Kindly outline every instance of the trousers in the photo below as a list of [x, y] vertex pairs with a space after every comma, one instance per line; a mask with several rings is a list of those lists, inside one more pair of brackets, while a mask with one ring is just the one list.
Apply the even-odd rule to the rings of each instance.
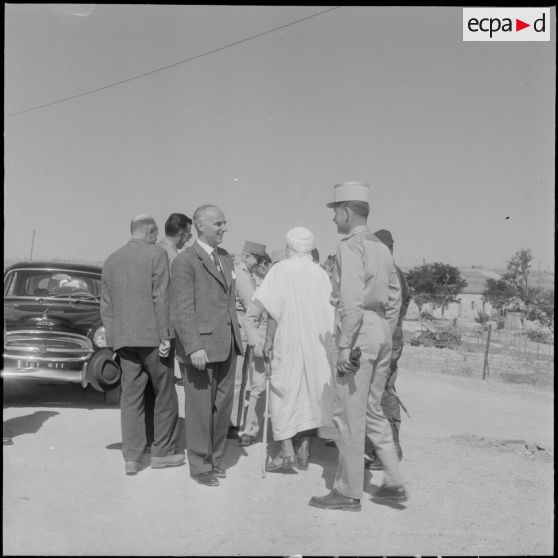
[[160, 358], [157, 347], [124, 347], [117, 350], [120, 359], [121, 373], [121, 423], [123, 444], [122, 451], [125, 460], [139, 461], [146, 448], [147, 442], [145, 413], [145, 392], [149, 380], [152, 384], [154, 396], [153, 417], [153, 442], [151, 446], [151, 455], [161, 457], [175, 453], [178, 434], [178, 400], [174, 384], [173, 357]]
[[385, 483], [389, 485], [402, 485], [403, 481], [390, 425], [383, 413], [381, 403], [390, 366], [392, 345], [391, 334], [387, 321], [383, 317], [372, 311], [364, 311], [362, 324], [354, 346], [359, 346], [362, 352], [360, 367], [356, 373], [348, 373], [343, 376], [335, 375], [336, 393], [334, 401], [333, 423], [337, 430], [338, 437], [336, 441], [339, 451], [339, 460], [334, 483], [334, 489], [345, 497], [360, 499], [363, 493], [365, 437], [369, 439], [382, 463], [385, 474]]
[[264, 409], [265, 403], [264, 398], [260, 396], [265, 392], [265, 363], [263, 357], [257, 357], [252, 354], [251, 363], [248, 369], [248, 379], [246, 389], [249, 393], [245, 422], [243, 427], [239, 435], [245, 434], [256, 437], [259, 432], [261, 420], [265, 411]]
[[199, 370], [189, 362], [180, 365], [185, 367], [184, 389], [185, 393], [185, 426], [187, 455], [190, 469], [190, 475], [195, 476], [204, 472], [211, 471], [214, 466], [220, 466], [225, 447], [233, 400], [236, 361], [237, 355], [232, 349], [226, 361], [208, 363], [204, 370]]
[[[399, 433], [401, 421], [401, 414], [400, 405], [396, 395], [395, 387], [398, 371], [398, 362], [402, 354], [403, 344], [398, 344], [392, 348], [392, 353], [389, 371], [381, 401], [382, 410], [391, 427], [395, 445], [400, 458], [402, 454], [399, 437]], [[365, 452], [371, 459], [375, 452], [372, 444], [368, 438], [365, 441]]]

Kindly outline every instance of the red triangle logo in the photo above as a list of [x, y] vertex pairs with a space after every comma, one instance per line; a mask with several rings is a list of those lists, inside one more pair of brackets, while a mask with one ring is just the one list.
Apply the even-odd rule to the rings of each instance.
[[526, 28], [531, 26], [527, 23], [521, 20], [516, 18], [516, 32]]

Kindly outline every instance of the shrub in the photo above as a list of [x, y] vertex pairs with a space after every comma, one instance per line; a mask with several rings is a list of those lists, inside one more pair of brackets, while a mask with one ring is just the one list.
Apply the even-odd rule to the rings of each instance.
[[422, 345], [428, 347], [446, 348], [447, 347], [452, 348], [461, 344], [461, 334], [456, 330], [452, 328], [448, 328], [440, 331], [422, 331], [411, 340], [411, 345], [415, 346]]
[[549, 334], [545, 332], [538, 330], [532, 330], [527, 332], [527, 336], [530, 341], [538, 343], [547, 344], [552, 344], [552, 342]]
[[490, 317], [487, 313], [480, 311], [479, 310], [477, 317], [474, 318], [474, 321], [482, 325], [490, 321]]

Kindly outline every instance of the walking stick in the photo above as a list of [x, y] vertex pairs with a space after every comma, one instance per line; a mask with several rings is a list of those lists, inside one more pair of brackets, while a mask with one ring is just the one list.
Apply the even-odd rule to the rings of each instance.
[[391, 388], [391, 392], [392, 394], [396, 399], [398, 403], [410, 419], [411, 417], [411, 416], [404, 405], [399, 397], [395, 391], [395, 389], [393, 388]]
[[262, 477], [265, 478], [266, 476], [267, 452], [268, 450], [268, 441], [267, 443], [268, 429], [269, 401], [270, 384], [271, 370], [271, 363], [266, 361], [265, 366], [265, 400], [264, 423], [263, 433], [262, 456]]

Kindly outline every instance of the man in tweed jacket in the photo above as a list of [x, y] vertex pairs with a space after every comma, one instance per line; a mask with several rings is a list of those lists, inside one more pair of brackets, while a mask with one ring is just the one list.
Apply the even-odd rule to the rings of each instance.
[[242, 346], [235, 304], [235, 283], [232, 257], [219, 246], [227, 229], [225, 217], [220, 209], [212, 205], [203, 205], [195, 211], [193, 219], [198, 235], [196, 242], [176, 257], [172, 265], [170, 296], [172, 321], [176, 334], [177, 353], [185, 364], [185, 417], [186, 445], [191, 477], [202, 485], [217, 486], [226, 475], [220, 465], [224, 450], [233, 402], [235, 371], [237, 355], [242, 354]]
[[163, 249], [155, 245], [158, 229], [154, 219], [146, 215], [140, 215], [131, 221], [131, 240], [107, 259], [103, 267], [101, 294], [101, 317], [106, 330], [107, 345], [118, 354], [122, 371], [121, 420], [125, 474], [134, 475], [143, 468], [142, 457], [146, 449], [146, 438], [144, 392], [149, 378], [153, 384], [155, 393], [154, 426], [154, 439], [151, 449], [151, 467], [156, 468], [180, 465], [185, 461], [184, 454], [175, 453], [178, 429], [178, 401], [174, 386], [173, 359], [171, 352], [170, 314], [168, 297], [169, 271], [167, 254]]

